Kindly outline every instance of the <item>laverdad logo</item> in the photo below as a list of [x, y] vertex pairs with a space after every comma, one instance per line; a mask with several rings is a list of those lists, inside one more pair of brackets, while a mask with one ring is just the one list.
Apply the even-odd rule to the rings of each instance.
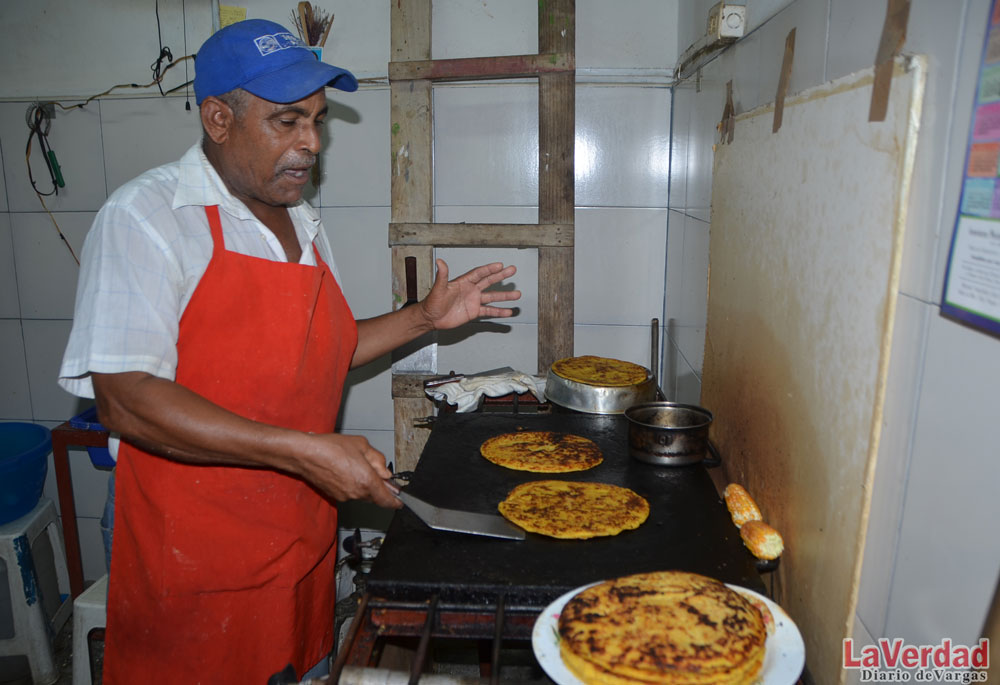
[[868, 645], [856, 648], [853, 638], [845, 638], [843, 642], [843, 669], [860, 670], [860, 682], [950, 682], [963, 683], [986, 682], [989, 663], [989, 640], [983, 637], [976, 646], [956, 645], [948, 638], [935, 645], [906, 645], [902, 639], [879, 639], [877, 645]]

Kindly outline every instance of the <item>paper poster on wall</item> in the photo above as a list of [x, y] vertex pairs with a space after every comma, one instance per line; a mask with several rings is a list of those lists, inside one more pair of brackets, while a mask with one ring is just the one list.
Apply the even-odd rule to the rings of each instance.
[[961, 196], [949, 256], [941, 307], [942, 313], [1000, 335], [1000, 2], [993, 0], [984, 45], [968, 142]]

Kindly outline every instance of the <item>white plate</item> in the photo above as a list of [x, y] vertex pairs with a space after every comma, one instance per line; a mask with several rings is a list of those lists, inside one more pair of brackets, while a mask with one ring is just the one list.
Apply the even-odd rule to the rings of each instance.
[[[728, 587], [750, 598], [762, 601], [771, 612], [775, 623], [774, 631], [766, 640], [764, 661], [761, 673], [756, 682], [765, 685], [790, 685], [796, 682], [802, 673], [805, 661], [805, 649], [801, 635], [794, 622], [781, 607], [765, 596], [743, 587], [727, 584]], [[586, 685], [571, 672], [562, 661], [559, 648], [558, 620], [563, 608], [570, 599], [583, 590], [598, 583], [592, 583], [573, 590], [559, 597], [541, 612], [534, 625], [532, 635], [532, 646], [536, 658], [549, 677], [559, 685]]]

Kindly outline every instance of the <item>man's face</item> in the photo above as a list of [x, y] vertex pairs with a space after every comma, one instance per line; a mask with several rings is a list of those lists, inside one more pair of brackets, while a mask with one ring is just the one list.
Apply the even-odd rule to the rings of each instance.
[[273, 207], [290, 205], [299, 201], [320, 150], [322, 128], [328, 108], [323, 89], [302, 100], [288, 104], [275, 103], [250, 95], [245, 110], [233, 123], [224, 146], [226, 159], [224, 179], [231, 192], [253, 209], [253, 203], [262, 203]]

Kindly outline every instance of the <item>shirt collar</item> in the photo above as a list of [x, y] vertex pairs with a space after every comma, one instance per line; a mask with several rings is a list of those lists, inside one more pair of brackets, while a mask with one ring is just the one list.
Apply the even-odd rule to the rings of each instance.
[[[237, 219], [256, 221], [256, 218], [244, 203], [231, 194], [216, 170], [208, 160], [200, 142], [192, 146], [179, 161], [179, 171], [178, 184], [173, 200], [172, 209], [193, 205], [203, 206], [218, 205], [221, 209]], [[288, 208], [294, 221], [305, 230], [310, 240], [315, 237], [319, 229], [320, 219], [319, 212], [306, 201], [302, 201]]]

